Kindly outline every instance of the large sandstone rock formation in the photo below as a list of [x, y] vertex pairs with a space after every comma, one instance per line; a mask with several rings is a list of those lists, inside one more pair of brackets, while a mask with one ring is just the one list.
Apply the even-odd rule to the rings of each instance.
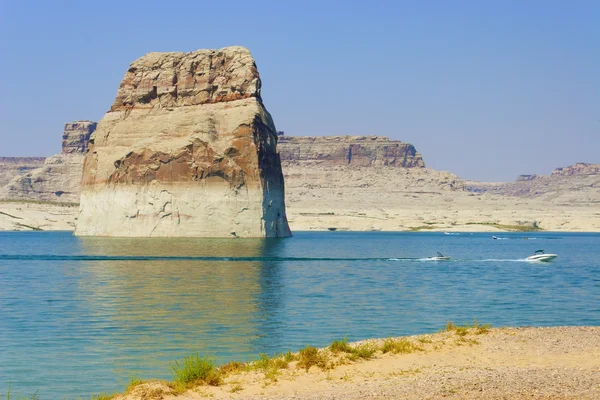
[[23, 175], [14, 177], [7, 185], [0, 189], [0, 198], [27, 200], [69, 202], [78, 202], [80, 194], [80, 184], [82, 173], [82, 166], [89, 139], [96, 126], [96, 122], [86, 121], [73, 121], [65, 124], [62, 146], [62, 152], [46, 159], [42, 166]]
[[271, 117], [263, 105], [260, 93], [261, 83], [255, 63], [249, 51], [242, 47], [230, 47], [219, 50], [201, 50], [188, 53], [149, 53], [132, 63], [120, 85], [114, 104], [101, 121], [92, 137], [84, 165], [80, 213], [76, 235], [133, 236], [262, 237], [284, 237], [290, 235], [284, 204], [284, 185], [277, 145], [276, 130]]
[[281, 136], [279, 140], [279, 146], [282, 161], [304, 164], [335, 165], [344, 165], [364, 167], [371, 167], [384, 166], [410, 168], [417, 167], [425, 167], [422, 157], [411, 144], [398, 141], [390, 141], [388, 137], [368, 136], [337, 136], [305, 137]]
[[43, 164], [45, 159], [44, 157], [0, 157], [0, 187], [5, 185], [17, 176], [21, 176], [32, 170], [37, 168]]

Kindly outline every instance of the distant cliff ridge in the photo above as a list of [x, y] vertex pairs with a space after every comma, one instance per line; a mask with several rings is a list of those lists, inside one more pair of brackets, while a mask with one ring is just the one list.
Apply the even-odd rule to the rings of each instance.
[[591, 175], [600, 174], [600, 164], [580, 163], [576, 163], [575, 165], [561, 168], [557, 168], [552, 172], [551, 176], [563, 176], [586, 175]]
[[600, 164], [578, 163], [571, 166], [557, 168], [549, 175], [519, 175], [515, 182], [482, 182], [470, 181], [466, 182], [466, 190], [477, 193], [487, 193], [505, 196], [540, 198], [561, 202], [595, 202], [600, 196]]
[[0, 157], [0, 188], [8, 183], [12, 179], [17, 176], [21, 176], [34, 169], [37, 168], [44, 163], [45, 157]]
[[41, 164], [35, 164], [37, 168], [30, 168], [26, 173], [13, 176], [11, 180], [0, 188], [0, 198], [26, 200], [34, 200], [64, 202], [78, 202], [80, 194], [80, 184], [84, 157], [91, 135], [96, 128], [96, 123], [89, 121], [76, 121], [66, 123], [62, 137], [62, 152], [46, 159]]
[[411, 144], [399, 141], [391, 140], [387, 137], [375, 136], [296, 136], [280, 136], [278, 146], [282, 162], [297, 162], [302, 163], [313, 162], [322, 165], [344, 165], [366, 167], [384, 166], [406, 168], [424, 168], [425, 164], [422, 157]]

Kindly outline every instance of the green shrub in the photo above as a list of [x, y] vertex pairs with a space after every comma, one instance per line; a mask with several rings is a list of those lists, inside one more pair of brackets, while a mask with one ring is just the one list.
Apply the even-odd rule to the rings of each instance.
[[184, 358], [182, 362], [174, 361], [171, 366], [174, 380], [175, 382], [186, 385], [190, 383], [202, 383], [214, 386], [218, 386], [221, 381], [220, 373], [214, 365], [214, 359], [207, 356], [200, 356], [197, 351], [196, 353]]
[[351, 353], [353, 352], [353, 348], [348, 345], [347, 337], [343, 337], [345, 338], [341, 340], [334, 340], [329, 347], [329, 350], [334, 353], [344, 352], [347, 353]]

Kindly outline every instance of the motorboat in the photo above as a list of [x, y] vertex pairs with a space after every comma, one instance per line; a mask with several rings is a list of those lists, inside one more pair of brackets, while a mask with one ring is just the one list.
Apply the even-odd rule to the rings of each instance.
[[528, 261], [541, 261], [545, 262], [550, 261], [558, 257], [558, 255], [556, 254], [548, 254], [543, 251], [545, 250], [538, 250], [534, 252], [534, 254], [528, 257], [527, 258]]
[[452, 258], [448, 256], [444, 256], [442, 253], [438, 252], [437, 251], [437, 256], [432, 257], [428, 257], [427, 260], [436, 261], [447, 261], [451, 259]]

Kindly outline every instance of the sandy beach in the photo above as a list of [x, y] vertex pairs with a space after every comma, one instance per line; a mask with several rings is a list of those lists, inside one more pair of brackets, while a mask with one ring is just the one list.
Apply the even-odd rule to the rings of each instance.
[[[371, 359], [351, 361], [342, 353], [324, 349], [318, 351], [327, 361], [324, 367], [312, 366], [307, 370], [294, 361], [287, 366], [276, 371], [256, 369], [242, 370], [226, 375], [219, 386], [199, 385], [179, 393], [166, 383], [156, 381], [144, 383], [130, 388], [126, 394], [114, 396], [118, 400], [151, 399], [167, 399], [188, 400], [209, 398], [220, 399], [497, 399], [600, 399], [600, 327], [561, 327], [539, 328], [524, 327], [485, 330], [445, 331], [436, 334], [415, 336], [395, 340], [409, 345], [398, 353], [377, 351]], [[353, 346], [383, 346], [384, 339], [356, 342]]]

